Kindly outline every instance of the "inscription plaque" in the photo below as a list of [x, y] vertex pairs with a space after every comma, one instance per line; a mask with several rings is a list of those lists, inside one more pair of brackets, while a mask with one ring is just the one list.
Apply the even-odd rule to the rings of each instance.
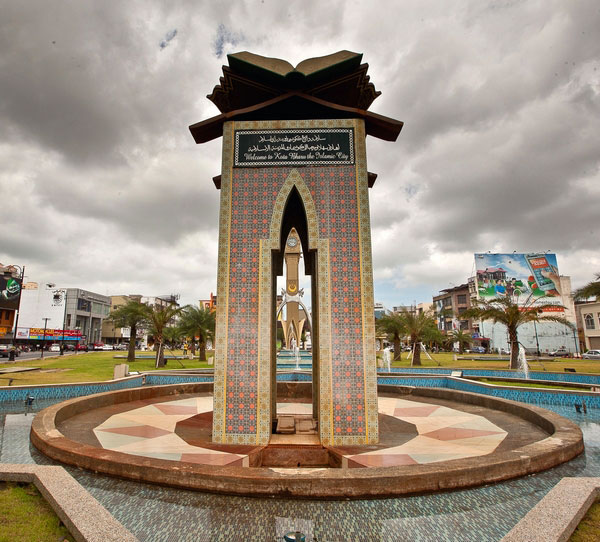
[[355, 163], [354, 140], [354, 130], [350, 128], [315, 129], [269, 130], [235, 130], [235, 152], [234, 167], [254, 167], [284, 165], [300, 166], [305, 165], [350, 165]]

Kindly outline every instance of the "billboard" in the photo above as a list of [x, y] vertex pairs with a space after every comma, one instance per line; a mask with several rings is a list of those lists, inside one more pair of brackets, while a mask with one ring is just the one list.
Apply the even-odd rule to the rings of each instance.
[[484, 300], [491, 300], [495, 298], [510, 296], [517, 302], [523, 304], [529, 301], [543, 298], [542, 302], [558, 304], [562, 303], [560, 283], [556, 255], [549, 253], [515, 253], [507, 254], [475, 253], [477, 292], [477, 297]]
[[[45, 340], [49, 341], [74, 340], [78, 341], [82, 339], [81, 330], [75, 330], [48, 329], [38, 328], [29, 328], [28, 339], [35, 340]], [[25, 338], [18, 335], [18, 338]]]
[[15, 278], [9, 275], [0, 275], [0, 309], [7, 309], [18, 310], [22, 286], [20, 278]]

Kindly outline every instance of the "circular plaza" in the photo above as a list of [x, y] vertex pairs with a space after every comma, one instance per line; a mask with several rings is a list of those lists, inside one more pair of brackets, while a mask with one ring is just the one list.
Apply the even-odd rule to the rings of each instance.
[[379, 443], [370, 445], [346, 446], [324, 446], [320, 443], [310, 400], [301, 393], [302, 386], [286, 385], [288, 393], [278, 397], [277, 415], [269, 445], [229, 445], [212, 442], [213, 400], [211, 382], [137, 388], [104, 393], [70, 400], [52, 406], [39, 413], [32, 424], [31, 441], [42, 453], [64, 463], [115, 476], [164, 485], [221, 493], [244, 495], [274, 495], [303, 498], [366, 498], [395, 496], [471, 487], [501, 481], [542, 471], [572, 459], [583, 451], [583, 440], [579, 426], [554, 413], [534, 406], [472, 393], [438, 388], [414, 388], [398, 386], [380, 386], [378, 400]]

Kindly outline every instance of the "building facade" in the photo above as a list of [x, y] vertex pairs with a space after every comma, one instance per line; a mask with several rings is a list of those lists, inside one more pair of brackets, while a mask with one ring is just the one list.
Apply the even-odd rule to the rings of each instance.
[[582, 350], [585, 351], [592, 349], [596, 350], [600, 349], [600, 300], [599, 301], [580, 303], [576, 304], [577, 320], [577, 324]]

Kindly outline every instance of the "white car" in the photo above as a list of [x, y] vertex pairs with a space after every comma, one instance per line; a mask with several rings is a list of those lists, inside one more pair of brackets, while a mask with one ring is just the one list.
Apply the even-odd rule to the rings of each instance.
[[113, 345], [108, 344], [104, 344], [101, 349], [104, 351], [112, 351], [113, 349]]
[[600, 350], [588, 350], [587, 352], [582, 355], [582, 359], [600, 359]]
[[60, 345], [58, 344], [51, 344], [48, 350], [50, 352], [60, 352]]

